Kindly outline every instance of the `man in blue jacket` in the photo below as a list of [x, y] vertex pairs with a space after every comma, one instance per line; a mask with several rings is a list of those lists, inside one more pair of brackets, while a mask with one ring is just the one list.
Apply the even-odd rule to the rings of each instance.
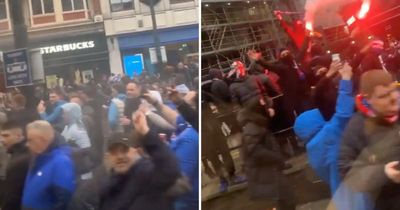
[[[305, 112], [297, 118], [294, 126], [294, 130], [296, 134], [306, 145], [309, 163], [316, 173], [325, 183], [329, 184], [337, 209], [344, 210], [365, 209], [369, 206], [367, 198], [361, 194], [353, 193], [345, 186], [340, 186], [341, 182], [337, 165], [338, 155], [341, 137], [347, 124], [354, 113], [354, 109], [353, 84], [351, 80], [352, 76], [352, 69], [347, 63], [342, 67], [340, 63], [334, 63], [328, 73], [319, 82], [316, 89], [316, 104], [318, 108]], [[341, 77], [338, 91], [336, 90], [333, 77], [337, 74], [338, 71]], [[337, 97], [334, 93], [338, 92]]]
[[25, 182], [22, 203], [22, 208], [25, 210], [66, 210], [75, 189], [75, 175], [74, 164], [70, 157], [70, 150], [65, 146], [61, 146], [62, 141], [62, 137], [56, 134], [52, 126], [46, 121], [36, 121], [27, 125], [27, 145], [33, 156], [33, 160], [31, 163]]
[[41, 119], [47, 121], [56, 127], [56, 129], [60, 129], [61, 130], [63, 128], [62, 123], [63, 119], [62, 114], [62, 110], [61, 106], [66, 103], [65, 101], [61, 100], [61, 94], [54, 90], [49, 93], [49, 101], [53, 109], [51, 113], [46, 113], [46, 108], [45, 104], [42, 100], [37, 108], [37, 110], [40, 115]]

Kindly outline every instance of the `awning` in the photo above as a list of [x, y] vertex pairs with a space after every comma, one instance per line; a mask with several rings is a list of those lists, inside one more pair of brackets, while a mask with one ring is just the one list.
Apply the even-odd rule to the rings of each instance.
[[[161, 45], [174, 44], [178, 43], [194, 41], [198, 41], [199, 37], [199, 28], [197, 24], [193, 25], [162, 29], [158, 30], [160, 42]], [[154, 40], [153, 33], [151, 30], [144, 32], [138, 32], [133, 34], [129, 36], [122, 36], [118, 38], [120, 49], [124, 50], [136, 48], [145, 48], [154, 46]]]

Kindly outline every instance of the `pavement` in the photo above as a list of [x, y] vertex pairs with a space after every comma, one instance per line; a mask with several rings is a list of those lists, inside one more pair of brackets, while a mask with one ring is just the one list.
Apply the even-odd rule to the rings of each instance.
[[[317, 176], [313, 173], [308, 164], [306, 154], [297, 155], [287, 160], [293, 167], [290, 169], [284, 172], [288, 177], [292, 187], [293, 187], [296, 195], [297, 210], [325, 210], [329, 201], [330, 194], [328, 186], [320, 181]], [[227, 192], [223, 193], [219, 192], [219, 181], [217, 178], [211, 179], [202, 171], [202, 209], [207, 210], [272, 210], [274, 206], [273, 202], [268, 200], [255, 202], [250, 200], [247, 191], [247, 183], [244, 183], [230, 187]], [[233, 158], [239, 175], [243, 175], [241, 172], [241, 161], [240, 154], [238, 149], [234, 149], [230, 152]], [[239, 134], [228, 137], [228, 144], [230, 148], [236, 148], [240, 143], [240, 134]]]

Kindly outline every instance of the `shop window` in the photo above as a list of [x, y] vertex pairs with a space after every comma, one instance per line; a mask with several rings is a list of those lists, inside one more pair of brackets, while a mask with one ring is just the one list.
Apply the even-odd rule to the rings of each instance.
[[84, 0], [62, 0], [62, 7], [64, 12], [67, 11], [83, 10], [84, 8]]
[[132, 10], [134, 9], [133, 0], [110, 0], [111, 6], [111, 11], [114, 12], [130, 10]]
[[33, 15], [39, 15], [51, 13], [54, 13], [54, 9], [53, 0], [31, 0], [32, 10]]
[[193, 2], [193, 0], [170, 0], [170, 4], [187, 3], [185, 2]]
[[0, 20], [8, 18], [7, 17], [6, 4], [6, 0], [0, 0]]

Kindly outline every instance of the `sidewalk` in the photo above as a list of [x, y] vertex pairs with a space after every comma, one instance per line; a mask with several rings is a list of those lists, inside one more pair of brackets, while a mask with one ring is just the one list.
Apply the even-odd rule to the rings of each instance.
[[[283, 171], [287, 175], [291, 184], [295, 191], [296, 197], [296, 202], [300, 205], [296, 206], [298, 210], [325, 210], [330, 194], [328, 186], [320, 181], [311, 171], [308, 166], [306, 154], [303, 154], [286, 161], [294, 166], [288, 171]], [[246, 189], [247, 187], [247, 183], [236, 185], [229, 188], [228, 192], [222, 193], [219, 192], [219, 179], [211, 179], [202, 172], [202, 209], [209, 210], [269, 210], [272, 205], [270, 201], [265, 201], [255, 202], [249, 200]], [[239, 155], [239, 150], [235, 149], [231, 153], [238, 171], [241, 172], [241, 159]], [[240, 135], [229, 137], [228, 142], [230, 148], [237, 146], [239, 142]]]

